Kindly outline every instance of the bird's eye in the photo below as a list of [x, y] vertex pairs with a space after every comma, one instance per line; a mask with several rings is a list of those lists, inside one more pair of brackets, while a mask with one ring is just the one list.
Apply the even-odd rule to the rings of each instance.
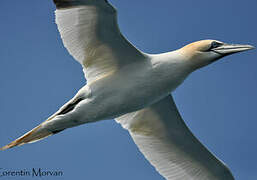
[[215, 41], [214, 40], [211, 44], [210, 50], [221, 46], [222, 45], [224, 45], [222, 43]]
[[215, 41], [213, 41], [210, 46], [209, 49], [206, 50], [207, 52], [210, 51], [215, 48], [219, 47], [223, 45], [223, 43]]

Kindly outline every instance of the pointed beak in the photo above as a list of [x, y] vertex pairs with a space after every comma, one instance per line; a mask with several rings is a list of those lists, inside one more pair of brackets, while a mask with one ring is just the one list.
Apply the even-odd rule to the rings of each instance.
[[236, 53], [245, 51], [250, 50], [255, 48], [254, 46], [248, 45], [232, 44], [223, 44], [223, 45], [213, 49], [211, 50], [213, 51], [223, 56], [224, 56]]

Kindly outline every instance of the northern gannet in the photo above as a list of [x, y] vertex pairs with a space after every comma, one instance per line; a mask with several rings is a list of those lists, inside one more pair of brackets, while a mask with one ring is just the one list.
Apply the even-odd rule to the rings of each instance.
[[166, 179], [234, 179], [227, 167], [207, 150], [193, 135], [185, 125], [177, 110], [170, 93], [177, 88], [190, 73], [215, 61], [227, 55], [251, 49], [254, 47], [247, 45], [231, 45], [215, 40], [206, 40], [193, 43], [175, 51], [156, 55], [152, 55], [141, 52], [128, 42], [122, 35], [119, 30], [116, 19], [116, 10], [105, 0], [55, 0], [57, 8], [56, 13], [56, 22], [65, 46], [73, 57], [81, 63], [84, 70], [87, 83], [75, 96], [58, 111], [46, 121], [17, 140], [2, 148], [2, 150], [16, 146], [37, 141], [68, 128], [89, 122], [115, 118], [124, 128], [128, 129], [135, 142], [146, 157]]

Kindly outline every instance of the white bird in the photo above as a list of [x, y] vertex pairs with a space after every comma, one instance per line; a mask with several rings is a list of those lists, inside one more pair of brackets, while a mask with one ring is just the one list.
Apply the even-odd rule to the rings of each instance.
[[0, 149], [2, 150], [37, 141], [66, 129], [86, 123], [115, 118], [124, 128], [128, 130], [141, 151], [162, 176], [169, 180], [230, 180], [234, 179], [228, 168], [205, 148], [194, 136], [187, 127], [182, 119], [170, 94], [182, 83], [189, 74], [198, 69], [210, 64], [227, 55], [252, 49], [251, 45], [236, 45], [228, 44], [215, 40], [204, 40], [192, 43], [180, 49], [166, 53], [154, 55], [141, 52], [125, 39], [118, 28], [116, 10], [105, 0], [53, 0], [57, 7], [56, 14], [56, 22], [64, 44], [68, 51], [83, 67], [87, 83], [74, 97], [43, 123], [16, 140]]

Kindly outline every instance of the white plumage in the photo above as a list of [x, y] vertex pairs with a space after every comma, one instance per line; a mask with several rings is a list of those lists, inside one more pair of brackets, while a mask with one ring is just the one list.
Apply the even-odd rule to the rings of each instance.
[[149, 107], [142, 110], [124, 115], [116, 120], [123, 125], [123, 127], [127, 129], [140, 150], [156, 169], [161, 174], [167, 179], [174, 180], [225, 180], [234, 180], [228, 168], [205, 148], [194, 136], [183, 121], [177, 109], [172, 97], [170, 95], [157, 103]]
[[175, 89], [183, 82], [188, 75], [197, 69], [207, 65], [227, 55], [234, 53], [252, 49], [251, 45], [231, 45], [215, 40], [205, 40], [192, 43], [180, 49], [171, 52], [155, 55], [144, 53], [137, 49], [123, 37], [118, 27], [116, 10], [105, 0], [53, 0], [57, 7], [56, 14], [56, 22], [64, 45], [72, 56], [82, 65], [88, 84], [82, 88], [74, 97], [43, 123], [29, 132], [2, 148], [2, 150], [37, 141], [66, 129], [86, 123], [113, 118], [129, 131], [140, 150], [159, 173], [169, 180], [230, 180], [234, 179], [228, 168], [205, 148], [192, 134], [183, 121], [170, 94]]
[[[113, 73], [126, 64], [142, 59], [143, 55], [124, 38], [120, 32], [117, 24], [116, 11], [114, 8], [106, 3], [100, 3], [100, 1], [92, 1], [90, 6], [79, 6], [72, 8], [56, 10], [56, 22], [65, 47], [66, 47], [71, 55], [83, 66], [85, 74], [88, 83], [107, 75]], [[121, 57], [123, 61], [120, 61]]]

